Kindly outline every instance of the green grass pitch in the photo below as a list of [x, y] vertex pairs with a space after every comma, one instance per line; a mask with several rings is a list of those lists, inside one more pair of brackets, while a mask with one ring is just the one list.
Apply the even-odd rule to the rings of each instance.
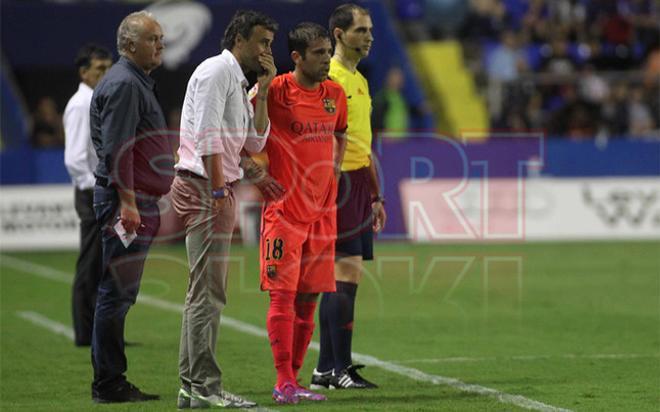
[[[260, 334], [265, 326], [267, 295], [259, 291], [257, 249], [233, 246], [228, 305], [223, 315], [238, 322], [221, 327], [217, 353], [226, 389], [256, 401], [268, 409], [341, 411], [360, 410], [499, 411], [560, 408], [581, 411], [658, 411], [660, 407], [660, 242], [602, 242], [477, 245], [415, 245], [403, 243], [377, 243], [377, 260], [370, 262], [358, 292], [353, 350], [386, 366], [368, 365], [363, 374], [382, 387], [373, 391], [330, 391], [327, 403], [275, 406], [269, 397], [275, 376], [268, 341]], [[89, 349], [75, 348], [68, 338], [20, 317], [20, 313], [29, 312], [70, 327], [70, 284], [77, 254], [70, 252], [34, 253], [3, 253], [0, 262], [1, 335], [0, 340], [0, 410], [67, 411], [112, 410], [149, 411], [175, 410], [180, 315], [175, 308], [183, 302], [188, 277], [183, 246], [158, 246], [151, 249], [140, 291], [149, 301], [140, 301], [128, 313], [126, 339], [140, 344], [126, 349], [129, 363], [128, 378], [144, 390], [161, 394], [162, 401], [128, 405], [93, 405], [90, 396], [91, 369]], [[302, 383], [307, 384], [318, 353], [310, 348], [302, 374]], [[254, 326], [253, 333], [235, 327], [242, 322]]]

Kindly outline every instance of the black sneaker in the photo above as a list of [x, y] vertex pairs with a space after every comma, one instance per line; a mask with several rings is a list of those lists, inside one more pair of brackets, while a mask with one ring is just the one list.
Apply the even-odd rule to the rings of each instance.
[[135, 386], [129, 382], [124, 382], [124, 383], [110, 390], [104, 391], [102, 392], [94, 390], [93, 393], [93, 401], [97, 403], [113, 403], [138, 402], [156, 400], [160, 399], [159, 395], [145, 393], [141, 391]]
[[315, 368], [313, 371], [311, 382], [309, 388], [312, 390], [318, 390], [329, 389], [332, 381], [333, 375], [333, 370], [325, 372], [320, 372]]
[[358, 374], [357, 370], [366, 367], [363, 365], [351, 365], [339, 373], [338, 375], [333, 375], [330, 385], [330, 389], [373, 389], [378, 387], [377, 385], [365, 379]]

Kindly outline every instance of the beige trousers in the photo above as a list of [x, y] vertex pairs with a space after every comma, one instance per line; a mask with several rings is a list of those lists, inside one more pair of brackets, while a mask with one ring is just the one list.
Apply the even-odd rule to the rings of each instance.
[[183, 313], [179, 358], [179, 373], [183, 387], [189, 390], [195, 395], [207, 396], [220, 393], [222, 389], [221, 380], [222, 373], [215, 356], [215, 351], [221, 311], [226, 304], [227, 270], [231, 239], [235, 221], [235, 200], [233, 194], [227, 199], [223, 208], [214, 211], [209, 182], [205, 180], [177, 176], [173, 182], [171, 195], [173, 208], [185, 224], [187, 256], [190, 270], [188, 286]]

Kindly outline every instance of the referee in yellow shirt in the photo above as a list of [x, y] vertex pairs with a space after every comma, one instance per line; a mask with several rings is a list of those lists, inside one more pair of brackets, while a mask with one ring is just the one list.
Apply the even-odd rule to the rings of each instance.
[[335, 52], [330, 64], [329, 77], [344, 88], [348, 105], [348, 141], [342, 165], [337, 198], [337, 224], [336, 261], [335, 266], [336, 292], [323, 294], [319, 310], [320, 332], [320, 357], [312, 378], [310, 389], [337, 388], [365, 389], [378, 387], [359, 375], [357, 371], [363, 365], [352, 365], [351, 347], [356, 291], [362, 275], [362, 261], [373, 259], [373, 233], [381, 230], [385, 223], [386, 215], [375, 166], [371, 156], [372, 133], [371, 128], [371, 99], [367, 81], [357, 69], [359, 61], [368, 56], [373, 39], [372, 32], [372, 22], [368, 10], [354, 4], [344, 4], [335, 9], [329, 20], [329, 28], [335, 41]]

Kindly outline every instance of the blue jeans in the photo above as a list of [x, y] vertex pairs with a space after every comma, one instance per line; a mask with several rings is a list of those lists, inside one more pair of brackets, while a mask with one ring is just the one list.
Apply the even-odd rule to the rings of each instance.
[[141, 220], [141, 227], [137, 230], [138, 236], [126, 249], [113, 228], [119, 218], [119, 197], [115, 188], [98, 186], [94, 190], [94, 208], [97, 221], [101, 229], [103, 260], [103, 272], [99, 286], [94, 318], [92, 345], [92, 362], [94, 369], [93, 391], [102, 393], [126, 382], [125, 372], [127, 365], [124, 349], [124, 330], [125, 318], [130, 306], [135, 303], [148, 250], [159, 228], [160, 216], [156, 198], [140, 199], [138, 194], [136, 201]]

